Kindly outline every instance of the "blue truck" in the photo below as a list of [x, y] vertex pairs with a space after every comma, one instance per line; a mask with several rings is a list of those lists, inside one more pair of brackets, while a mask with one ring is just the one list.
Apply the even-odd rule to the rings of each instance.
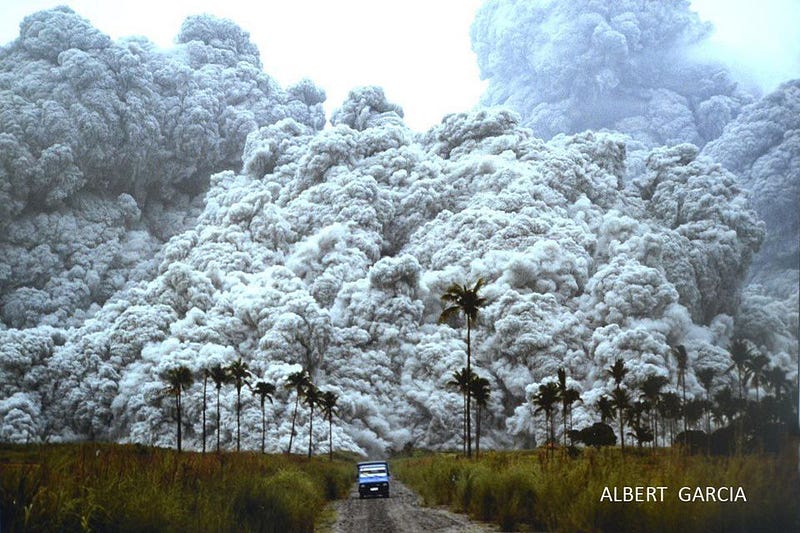
[[389, 482], [391, 478], [387, 461], [369, 461], [358, 463], [358, 483], [359, 495], [361, 499], [371, 496], [388, 498], [390, 493]]

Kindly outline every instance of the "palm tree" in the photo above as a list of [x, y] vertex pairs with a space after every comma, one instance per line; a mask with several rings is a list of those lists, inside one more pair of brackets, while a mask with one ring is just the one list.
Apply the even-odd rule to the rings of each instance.
[[724, 425], [732, 423], [735, 419], [741, 408], [742, 401], [741, 398], [734, 397], [734, 393], [732, 392], [731, 388], [726, 386], [715, 393], [713, 397], [714, 401], [714, 406], [713, 411], [715, 418], [720, 424]]
[[552, 381], [539, 385], [539, 390], [532, 398], [533, 404], [537, 406], [535, 413], [544, 411], [546, 419], [546, 423], [548, 431], [548, 442], [555, 443], [555, 430], [553, 422], [553, 410], [556, 403], [559, 399], [558, 385]]
[[251, 376], [247, 363], [243, 362], [241, 358], [231, 363], [227, 368], [230, 378], [236, 389], [237, 393], [236, 415], [237, 421], [237, 451], [240, 451], [240, 424], [241, 402], [241, 390], [244, 385], [248, 384], [247, 378]]
[[666, 377], [653, 374], [649, 374], [644, 380], [640, 386], [641, 397], [646, 401], [645, 406], [648, 416], [652, 416], [653, 444], [655, 448], [658, 434], [658, 428], [657, 417], [652, 415], [652, 411], [657, 405], [661, 393], [661, 389], [669, 382]]
[[453, 373], [453, 377], [447, 384], [447, 386], [457, 389], [462, 395], [463, 404], [462, 409], [462, 434], [463, 452], [466, 456], [467, 438], [466, 430], [467, 412], [467, 394], [470, 380], [468, 377], [466, 367], [463, 367], [462, 369]]
[[[471, 329], [477, 319], [479, 309], [487, 304], [487, 300], [477, 295], [485, 281], [480, 277], [472, 288], [454, 283], [448, 287], [445, 293], [441, 296], [442, 300], [450, 305], [443, 310], [439, 318], [439, 323], [443, 323], [462, 312], [466, 316], [467, 334], [466, 340], [467, 348], [467, 361], [466, 368], [467, 376], [471, 376]], [[467, 457], [471, 457], [471, 418], [470, 414], [471, 402], [471, 394], [468, 386], [466, 397], [466, 427]]]
[[296, 392], [296, 398], [292, 420], [289, 444], [288, 447], [287, 454], [291, 454], [293, 440], [295, 433], [295, 428], [298, 405], [306, 390], [311, 383], [310, 376], [306, 370], [302, 370], [291, 374], [287, 377], [285, 388]]
[[482, 409], [487, 405], [490, 394], [490, 383], [486, 378], [475, 376], [470, 383], [470, 389], [472, 397], [474, 397], [476, 405], [476, 458], [478, 458], [480, 453], [481, 417]]
[[220, 394], [223, 384], [230, 383], [230, 376], [225, 368], [218, 364], [209, 369], [209, 376], [215, 384], [216, 392], [217, 390], [216, 407], [216, 422], [217, 444], [216, 449], [219, 454], [220, 449], [220, 436], [221, 432], [220, 421]]
[[707, 410], [706, 411], [706, 432], [710, 434], [711, 430], [711, 425], [710, 416], [712, 403], [711, 400], [711, 393], [713, 386], [714, 379], [716, 378], [716, 371], [711, 367], [705, 367], [696, 371], [696, 375], [698, 380], [704, 388], [706, 394], [705, 397]]
[[[677, 385], [682, 389], [682, 404], [685, 408], [686, 402], [686, 389], [685, 376], [688, 365], [688, 353], [683, 345], [679, 345], [672, 348], [672, 353], [676, 360], [678, 370], [677, 377], [678, 382]], [[686, 435], [687, 427], [687, 421], [684, 414], [683, 421], [683, 426], [684, 435]]]
[[311, 458], [312, 454], [313, 432], [313, 417], [314, 407], [320, 403], [321, 398], [321, 394], [318, 388], [312, 383], [310, 383], [305, 390], [304, 401], [310, 408], [309, 423], [309, 434], [308, 457]]
[[166, 394], [172, 395], [175, 397], [177, 416], [177, 449], [180, 454], [182, 450], [182, 392], [189, 388], [193, 382], [193, 377], [189, 368], [183, 365], [167, 370], [162, 377], [166, 382], [168, 386], [162, 391]]
[[680, 396], [677, 393], [670, 391], [661, 394], [659, 401], [657, 404], [657, 409], [662, 419], [669, 420], [670, 424], [670, 443], [674, 444], [675, 427], [675, 422], [682, 414], [682, 408]]
[[567, 412], [569, 419], [569, 428], [571, 432], [573, 426], [572, 413], [572, 404], [577, 403], [582, 403], [583, 401], [581, 397], [580, 392], [574, 388], [569, 387], [566, 391]]
[[706, 399], [694, 398], [686, 403], [684, 406], [684, 417], [692, 427], [701, 419], [706, 409]]
[[265, 406], [265, 400], [269, 400], [273, 404], [273, 395], [277, 389], [274, 384], [262, 381], [258, 381], [252, 389], [252, 394], [259, 397], [261, 413], [261, 454], [265, 453], [265, 439], [266, 429]]
[[786, 371], [779, 367], [776, 366], [769, 369], [765, 372], [765, 385], [772, 390], [777, 400], [782, 401], [784, 392], [788, 394], [791, 387], [790, 383], [786, 376]]
[[615, 381], [615, 387], [620, 389], [621, 384], [628, 372], [623, 359], [618, 358], [613, 365], [606, 369], [606, 373]]
[[642, 415], [648, 408], [646, 401], [640, 400], [634, 402], [627, 407], [625, 414], [629, 425], [633, 431], [627, 434], [635, 438], [637, 442], [637, 446], [641, 449], [643, 444], [654, 440], [654, 435], [651, 429], [642, 423]]
[[613, 403], [608, 396], [603, 395], [596, 401], [595, 406], [601, 417], [601, 423], [605, 424], [607, 420], [614, 420], [616, 416]]
[[732, 342], [728, 349], [732, 362], [731, 366], [725, 371], [728, 372], [736, 368], [738, 377], [739, 397], [744, 399], [744, 387], [747, 376], [747, 362], [752, 356], [752, 349], [748, 340], [739, 338]]
[[207, 396], [207, 389], [208, 379], [210, 376], [208, 368], [203, 368], [201, 372], [203, 379], [203, 390], [202, 413], [202, 453], [205, 454], [206, 452], [206, 442], [207, 438], [206, 427]]
[[770, 358], [761, 353], [759, 353], [747, 359], [745, 363], [746, 372], [750, 377], [750, 381], [756, 389], [756, 402], [760, 400], [759, 395], [760, 387], [766, 380], [767, 365], [770, 363]]
[[332, 432], [332, 420], [338, 399], [338, 395], [331, 391], [326, 391], [322, 393], [320, 400], [320, 406], [324, 416], [324, 419], [329, 422], [329, 461], [332, 461], [333, 457]]
[[568, 394], [568, 390], [566, 380], [566, 370], [562, 367], [557, 370], [559, 397], [562, 403], [563, 434], [564, 446], [567, 447], [567, 412], [569, 407], [568, 402], [569, 401]]
[[624, 437], [623, 428], [624, 424], [623, 411], [630, 405], [630, 397], [627, 392], [621, 388], [621, 384], [628, 372], [623, 359], [617, 358], [612, 366], [606, 369], [606, 373], [615, 381], [615, 388], [611, 396], [612, 404], [617, 408], [618, 414], [618, 420], [620, 428], [621, 447], [624, 452]]

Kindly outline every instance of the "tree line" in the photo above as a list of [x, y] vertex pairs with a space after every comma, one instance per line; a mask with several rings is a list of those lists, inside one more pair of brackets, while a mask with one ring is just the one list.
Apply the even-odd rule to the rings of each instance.
[[[236, 407], [236, 451], [241, 451], [241, 428], [242, 390], [246, 387], [258, 398], [261, 415], [261, 434], [260, 451], [265, 454], [266, 440], [266, 401], [273, 403], [277, 385], [260, 379], [253, 382], [254, 377], [246, 362], [240, 358], [225, 366], [219, 364], [200, 370], [199, 375], [203, 385], [202, 404], [202, 454], [207, 452], [208, 429], [207, 418], [209, 385], [212, 384], [216, 390], [216, 450], [219, 454], [221, 447], [221, 434], [220, 397], [222, 389], [225, 385], [233, 385], [237, 392]], [[324, 421], [328, 422], [329, 459], [333, 457], [332, 426], [339, 396], [331, 390], [323, 390], [314, 384], [308, 371], [304, 369], [288, 375], [282, 387], [296, 395], [288, 447], [286, 453], [291, 454], [296, 433], [295, 428], [299, 405], [301, 401], [309, 410], [308, 457], [311, 457], [313, 449], [313, 431], [314, 409], [319, 408]], [[160, 376], [166, 385], [162, 392], [174, 397], [176, 413], [176, 441], [178, 453], [182, 451], [183, 401], [183, 393], [194, 385], [195, 376], [187, 366], [179, 365], [168, 370]]]
[[[603, 372], [615, 384], [591, 406], [601, 419], [591, 426], [576, 431], [572, 426], [572, 411], [575, 404], [584, 402], [580, 392], [568, 386], [566, 369], [560, 367], [553, 379], [543, 381], [530, 399], [535, 414], [543, 413], [548, 445], [557, 445], [555, 425], [557, 413], [560, 409], [563, 447], [575, 442], [593, 446], [615, 445], [617, 437], [608, 422], [616, 422], [621, 448], [624, 452], [627, 435], [641, 447], [648, 443], [653, 447], [676, 443], [696, 448], [702, 443], [710, 451], [712, 442], [720, 442], [729, 452], [732, 444], [738, 452], [773, 441], [796, 421], [790, 393], [791, 385], [784, 370], [777, 366], [770, 366], [770, 358], [759, 352], [750, 341], [737, 337], [728, 348], [730, 363], [724, 374], [735, 374], [736, 390], [719, 381], [724, 376], [711, 367], [693, 368], [694, 372], [705, 393], [703, 397], [687, 398], [686, 381], [690, 358], [684, 345], [673, 346], [670, 351], [677, 377], [673, 385], [661, 374], [649, 374], [634, 389], [624, 382], [629, 371], [623, 359], [619, 358]], [[461, 393], [463, 402], [461, 417], [463, 453], [472, 458], [473, 416], [476, 423], [474, 438], [476, 455], [480, 454], [481, 417], [491, 395], [490, 381], [472, 371], [472, 331], [477, 321], [479, 310], [488, 303], [479, 293], [484, 284], [483, 278], [471, 285], [452, 283], [441, 296], [445, 306], [439, 317], [439, 323], [447, 323], [461, 314], [466, 320], [466, 365], [454, 373], [447, 385]], [[258, 399], [261, 412], [261, 452], [265, 450], [266, 428], [265, 400], [272, 402], [277, 385], [263, 381], [250, 384], [253, 376], [245, 362], [240, 358], [226, 366], [217, 365], [200, 370], [203, 382], [202, 427], [202, 452], [206, 452], [207, 432], [207, 391], [210, 380], [216, 389], [216, 450], [220, 451], [220, 392], [224, 385], [232, 384], [236, 390], [236, 451], [240, 450], [242, 390], [246, 385]], [[328, 425], [329, 453], [332, 457], [332, 425], [338, 396], [331, 391], [320, 390], [312, 381], [307, 370], [288, 375], [283, 387], [295, 395], [287, 454], [291, 453], [294, 442], [297, 413], [301, 403], [309, 408], [308, 456], [312, 456], [314, 411], [318, 407]], [[182, 393], [193, 385], [195, 377], [187, 366], [179, 366], [169, 370], [162, 376], [168, 386], [163, 391], [175, 397], [178, 452], [182, 450]]]
[[[737, 389], [720, 382], [724, 376], [712, 367], [694, 367], [695, 375], [706, 393], [701, 397], [687, 398], [686, 381], [690, 358], [684, 345], [675, 345], [670, 351], [676, 377], [673, 390], [665, 390], [670, 383], [668, 378], [659, 374], [647, 375], [635, 389], [623, 383], [629, 370], [621, 357], [604, 371], [615, 385], [599, 398], [592, 406], [601, 419], [591, 426], [576, 431], [572, 426], [572, 408], [583, 401], [580, 391], [568, 386], [566, 369], [559, 368], [555, 377], [540, 384], [530, 400], [535, 414], [543, 413], [548, 446], [557, 446], [555, 420], [559, 407], [562, 425], [563, 447], [568, 448], [568, 441], [597, 446], [617, 444], [615, 432], [607, 422], [617, 422], [621, 449], [625, 450], [625, 437], [629, 436], [641, 447], [648, 442], [654, 449], [658, 444], [671, 445], [677, 443], [690, 448], [727, 453], [776, 447], [778, 441], [797, 420], [786, 371], [775, 365], [748, 340], [736, 337], [728, 348], [730, 363], [724, 374], [735, 374]], [[462, 423], [463, 451], [468, 458], [472, 456], [472, 435], [471, 420], [474, 413], [477, 425], [475, 436], [476, 456], [479, 452], [481, 411], [490, 396], [490, 382], [471, 371], [471, 335], [480, 309], [488, 302], [478, 294], [484, 283], [481, 278], [472, 286], [453, 283], [440, 298], [446, 305], [439, 318], [441, 324], [462, 313], [466, 320], [467, 365], [454, 373], [448, 385], [457, 389], [463, 396]], [[477, 404], [473, 414], [471, 407], [473, 398]]]

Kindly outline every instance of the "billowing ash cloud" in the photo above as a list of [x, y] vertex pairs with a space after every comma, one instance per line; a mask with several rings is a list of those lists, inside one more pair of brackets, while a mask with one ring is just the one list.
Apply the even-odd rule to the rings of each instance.
[[745, 187], [752, 191], [751, 197], [754, 206], [767, 225], [768, 233], [754, 269], [756, 281], [780, 296], [787, 297], [793, 294], [796, 300], [800, 273], [800, 177], [800, 79], [786, 83], [759, 101], [745, 108], [739, 117], [727, 126], [721, 136], [704, 147], [703, 154], [719, 162], [737, 174]]
[[522, 115], [522, 124], [530, 126], [538, 137], [550, 138], [559, 133], [569, 133], [606, 128], [627, 133], [647, 146], [672, 145], [685, 142], [701, 145], [719, 136], [725, 124], [737, 116], [743, 104], [750, 103], [751, 97], [739, 90], [722, 65], [700, 59], [692, 50], [710, 34], [711, 27], [690, 10], [689, 1], [649, 2], [630, 0], [599, 2], [591, 0], [524, 2], [489, 0], [479, 9], [471, 31], [472, 41], [482, 75], [489, 83], [481, 102], [487, 105], [507, 105]]
[[[49, 327], [0, 331], [1, 433], [11, 439], [95, 437], [171, 445], [175, 438], [169, 399], [160, 394], [160, 372], [181, 363], [195, 371], [242, 357], [258, 377], [281, 384], [288, 373], [307, 367], [318, 385], [341, 394], [334, 438], [337, 447], [364, 451], [405, 445], [458, 447], [460, 395], [446, 384], [464, 363], [463, 327], [437, 324], [443, 290], [453, 281], [465, 283], [483, 276], [488, 303], [473, 335], [475, 371], [489, 379], [492, 389], [483, 441], [495, 446], [532, 442], [538, 431], [526, 402], [535, 386], [562, 366], [590, 401], [610, 385], [602, 369], [618, 357], [626, 359], [631, 387], [653, 372], [676, 379], [668, 358], [671, 344], [685, 343], [692, 361], [686, 381], [689, 394], [704, 394], [692, 372], [700, 367], [727, 368], [726, 346], [732, 335], [741, 284], [751, 257], [763, 238], [763, 228], [732, 175], [687, 144], [652, 150], [638, 182], [624, 181], [627, 153], [621, 135], [584, 133], [543, 143], [510, 112], [491, 110], [451, 115], [425, 134], [416, 134], [402, 125], [402, 111], [375, 88], [353, 90], [329, 129], [318, 131], [289, 117], [248, 135], [242, 172], [225, 171], [212, 176], [203, 211], [192, 229], [175, 235], [164, 245], [155, 274], [120, 291], [80, 327], [65, 330]], [[268, 444], [275, 451], [286, 448], [294, 398], [280, 386], [270, 417]], [[188, 446], [199, 447], [202, 385], [195, 385], [185, 396]], [[230, 386], [222, 390], [222, 443], [232, 443], [235, 391]], [[254, 399], [246, 394], [243, 425], [257, 428], [260, 415]], [[578, 426], [592, 419], [589, 400], [574, 415]], [[257, 448], [258, 432], [245, 431], [244, 445]], [[298, 435], [308, 431], [307, 415], [300, 411]], [[791, 348], [791, 340], [771, 345], [780, 353]]]
[[[707, 40], [712, 28], [691, 11], [689, 1], [659, 2], [620, 1], [599, 3], [592, 0], [524, 2], [488, 0], [477, 13], [472, 29], [472, 43], [484, 78], [489, 81], [482, 103], [512, 107], [537, 136], [547, 139], [559, 134], [604, 129], [622, 132], [629, 136], [628, 151], [638, 154], [628, 159], [628, 176], [635, 177], [644, 171], [642, 148], [690, 143], [702, 148], [701, 155], [724, 165], [751, 192], [750, 201], [766, 224], [766, 240], [750, 271], [752, 280], [760, 286], [749, 289], [744, 309], [750, 309], [767, 293], [780, 299], [773, 307], [794, 308], [787, 320], [797, 316], [800, 228], [797, 206], [800, 201], [800, 94], [797, 81], [788, 82], [759, 101], [739, 88], [724, 65], [712, 62]], [[789, 324], [772, 330], [779, 338], [787, 333], [796, 338], [798, 329]], [[750, 327], [740, 330], [760, 336]], [[715, 289], [707, 284], [702, 291]]]
[[162, 241], [191, 224], [198, 213], [209, 175], [225, 168], [238, 168], [247, 133], [290, 116], [308, 127], [320, 130], [325, 120], [321, 105], [325, 94], [307, 81], [285, 91], [261, 70], [260, 55], [247, 34], [232, 22], [207, 16], [190, 17], [183, 23], [175, 48], [163, 52], [144, 39], [134, 38], [114, 42], [66, 6], [30, 15], [20, 25], [20, 37], [0, 50], [0, 302], [3, 322], [11, 326], [32, 326], [43, 320], [57, 325], [94, 302], [101, 303], [129, 279], [139, 279], [149, 268], [142, 266], [142, 258], [151, 258]]

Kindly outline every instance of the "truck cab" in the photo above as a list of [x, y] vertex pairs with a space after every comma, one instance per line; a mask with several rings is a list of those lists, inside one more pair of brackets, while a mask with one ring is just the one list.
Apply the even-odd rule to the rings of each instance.
[[358, 463], [358, 471], [357, 469], [359, 495], [362, 499], [369, 496], [381, 496], [385, 498], [389, 498], [389, 489], [390, 473], [387, 461], [370, 461]]

